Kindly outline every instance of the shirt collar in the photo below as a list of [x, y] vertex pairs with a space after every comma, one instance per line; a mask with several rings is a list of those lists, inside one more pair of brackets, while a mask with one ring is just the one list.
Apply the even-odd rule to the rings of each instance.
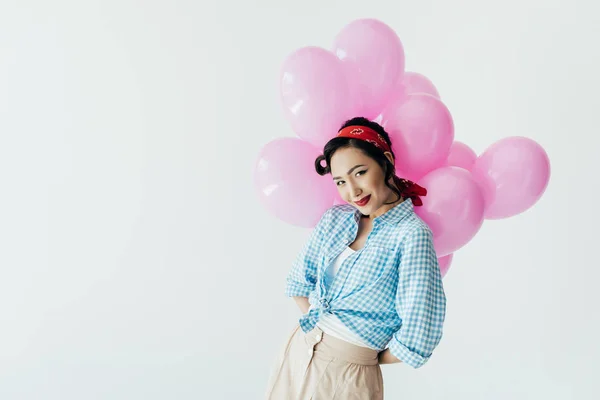
[[[414, 206], [411, 199], [407, 198], [401, 203], [395, 206], [382, 215], [374, 219], [376, 220], [380, 220], [386, 223], [393, 224], [397, 224], [407, 216], [414, 212]], [[355, 207], [349, 204], [342, 205], [341, 210], [346, 213], [353, 214], [357, 223], [360, 218], [361, 214], [359, 210]]]

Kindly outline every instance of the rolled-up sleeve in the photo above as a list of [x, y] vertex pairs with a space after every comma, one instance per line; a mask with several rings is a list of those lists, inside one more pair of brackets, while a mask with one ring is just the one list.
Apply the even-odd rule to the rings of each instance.
[[446, 309], [446, 299], [437, 257], [434, 247], [431, 231], [425, 227], [420, 227], [410, 234], [403, 243], [398, 273], [398, 284], [396, 298], [396, 309], [402, 323], [400, 328], [394, 335], [389, 344], [390, 352], [403, 362], [414, 368], [419, 368], [426, 363], [441, 340]]
[[285, 293], [287, 297], [308, 297], [315, 288], [317, 280], [317, 266], [324, 235], [330, 219], [331, 209], [328, 209], [322, 216], [320, 220], [313, 229], [307, 241], [298, 255], [297, 255], [287, 276], [287, 281]]

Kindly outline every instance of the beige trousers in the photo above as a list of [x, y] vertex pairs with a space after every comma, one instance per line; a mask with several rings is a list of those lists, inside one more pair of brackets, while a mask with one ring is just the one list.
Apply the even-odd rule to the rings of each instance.
[[310, 332], [305, 334], [298, 324], [290, 336], [276, 361], [269, 380], [266, 397], [269, 400], [383, 400], [383, 383], [381, 371], [378, 361], [378, 351], [354, 345], [334, 337], [325, 334], [317, 327]]

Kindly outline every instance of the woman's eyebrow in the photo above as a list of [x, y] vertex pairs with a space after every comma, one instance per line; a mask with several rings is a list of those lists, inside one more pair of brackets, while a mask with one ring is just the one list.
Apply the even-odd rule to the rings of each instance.
[[[356, 169], [360, 167], [366, 166], [361, 164], [362, 165], [357, 165], [351, 168], [347, 173], [348, 175], [350, 174]], [[341, 179], [341, 177], [333, 177], [333, 180]]]

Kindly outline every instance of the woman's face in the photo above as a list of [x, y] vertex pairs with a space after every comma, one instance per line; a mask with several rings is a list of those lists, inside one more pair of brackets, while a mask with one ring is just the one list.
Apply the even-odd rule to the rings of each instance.
[[[363, 215], [372, 215], [386, 203], [396, 200], [397, 196], [385, 185], [384, 174], [382, 169], [376, 161], [368, 156], [360, 149], [350, 147], [337, 150], [333, 155], [330, 161], [330, 168], [333, 179], [343, 200], [357, 207]], [[385, 153], [389, 160], [393, 160], [391, 154]]]

